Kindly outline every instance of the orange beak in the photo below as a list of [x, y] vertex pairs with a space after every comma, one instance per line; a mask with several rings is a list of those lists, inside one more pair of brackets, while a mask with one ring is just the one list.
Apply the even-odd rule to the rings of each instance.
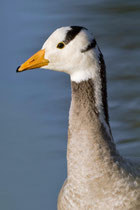
[[36, 53], [31, 57], [24, 63], [20, 66], [18, 67], [16, 71], [19, 72], [20, 72], [31, 69], [40, 68], [40, 67], [48, 65], [49, 62], [50, 61], [44, 58], [45, 54], [45, 49], [42, 49]]

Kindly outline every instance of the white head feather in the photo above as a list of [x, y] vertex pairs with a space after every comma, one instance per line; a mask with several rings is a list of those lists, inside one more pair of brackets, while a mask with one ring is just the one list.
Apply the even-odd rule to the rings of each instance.
[[60, 71], [67, 73], [71, 76], [71, 80], [76, 82], [80, 82], [86, 80], [90, 78], [94, 78], [96, 73], [97, 68], [99, 68], [98, 56], [99, 52], [98, 46], [96, 44], [96, 47], [84, 53], [81, 51], [84, 50], [89, 45], [94, 38], [92, 34], [88, 32], [89, 31], [83, 28], [78, 34], [77, 34], [73, 40], [72, 40], [67, 44], [64, 45], [66, 46], [62, 49], [57, 48], [58, 43], [62, 42], [64, 41], [67, 34], [72, 28], [70, 27], [62, 27], [53, 32], [49, 38], [47, 39], [42, 48], [43, 49], [45, 49], [45, 59], [49, 59], [49, 64], [46, 66], [41, 67], [44, 68], [53, 70]]

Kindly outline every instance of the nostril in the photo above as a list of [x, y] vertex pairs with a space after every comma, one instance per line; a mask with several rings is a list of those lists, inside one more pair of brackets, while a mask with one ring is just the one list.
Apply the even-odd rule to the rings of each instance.
[[35, 59], [33, 59], [29, 62], [31, 63], [35, 61]]

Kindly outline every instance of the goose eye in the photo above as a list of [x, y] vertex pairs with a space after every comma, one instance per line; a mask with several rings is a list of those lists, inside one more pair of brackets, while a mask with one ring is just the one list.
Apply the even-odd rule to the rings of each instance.
[[58, 43], [57, 48], [61, 49], [65, 47], [63, 46], [65, 46], [63, 42], [59, 42], [61, 43]]

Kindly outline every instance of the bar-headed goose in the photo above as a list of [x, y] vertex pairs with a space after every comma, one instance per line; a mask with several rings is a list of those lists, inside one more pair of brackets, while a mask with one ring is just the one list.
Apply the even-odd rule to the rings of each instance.
[[41, 67], [42, 68], [65, 72], [69, 74], [71, 80], [72, 98], [69, 116], [68, 141], [67, 152], [67, 178], [60, 192], [58, 200], [58, 210], [140, 210], [140, 168], [135, 164], [124, 159], [117, 151], [113, 139], [109, 123], [107, 98], [106, 79], [106, 73], [104, 60], [102, 54], [94, 37], [86, 28], [77, 26], [72, 26], [70, 27], [63, 27], [56, 30], [47, 40], [44, 44], [41, 50], [36, 53], [17, 69], [18, 72]]

